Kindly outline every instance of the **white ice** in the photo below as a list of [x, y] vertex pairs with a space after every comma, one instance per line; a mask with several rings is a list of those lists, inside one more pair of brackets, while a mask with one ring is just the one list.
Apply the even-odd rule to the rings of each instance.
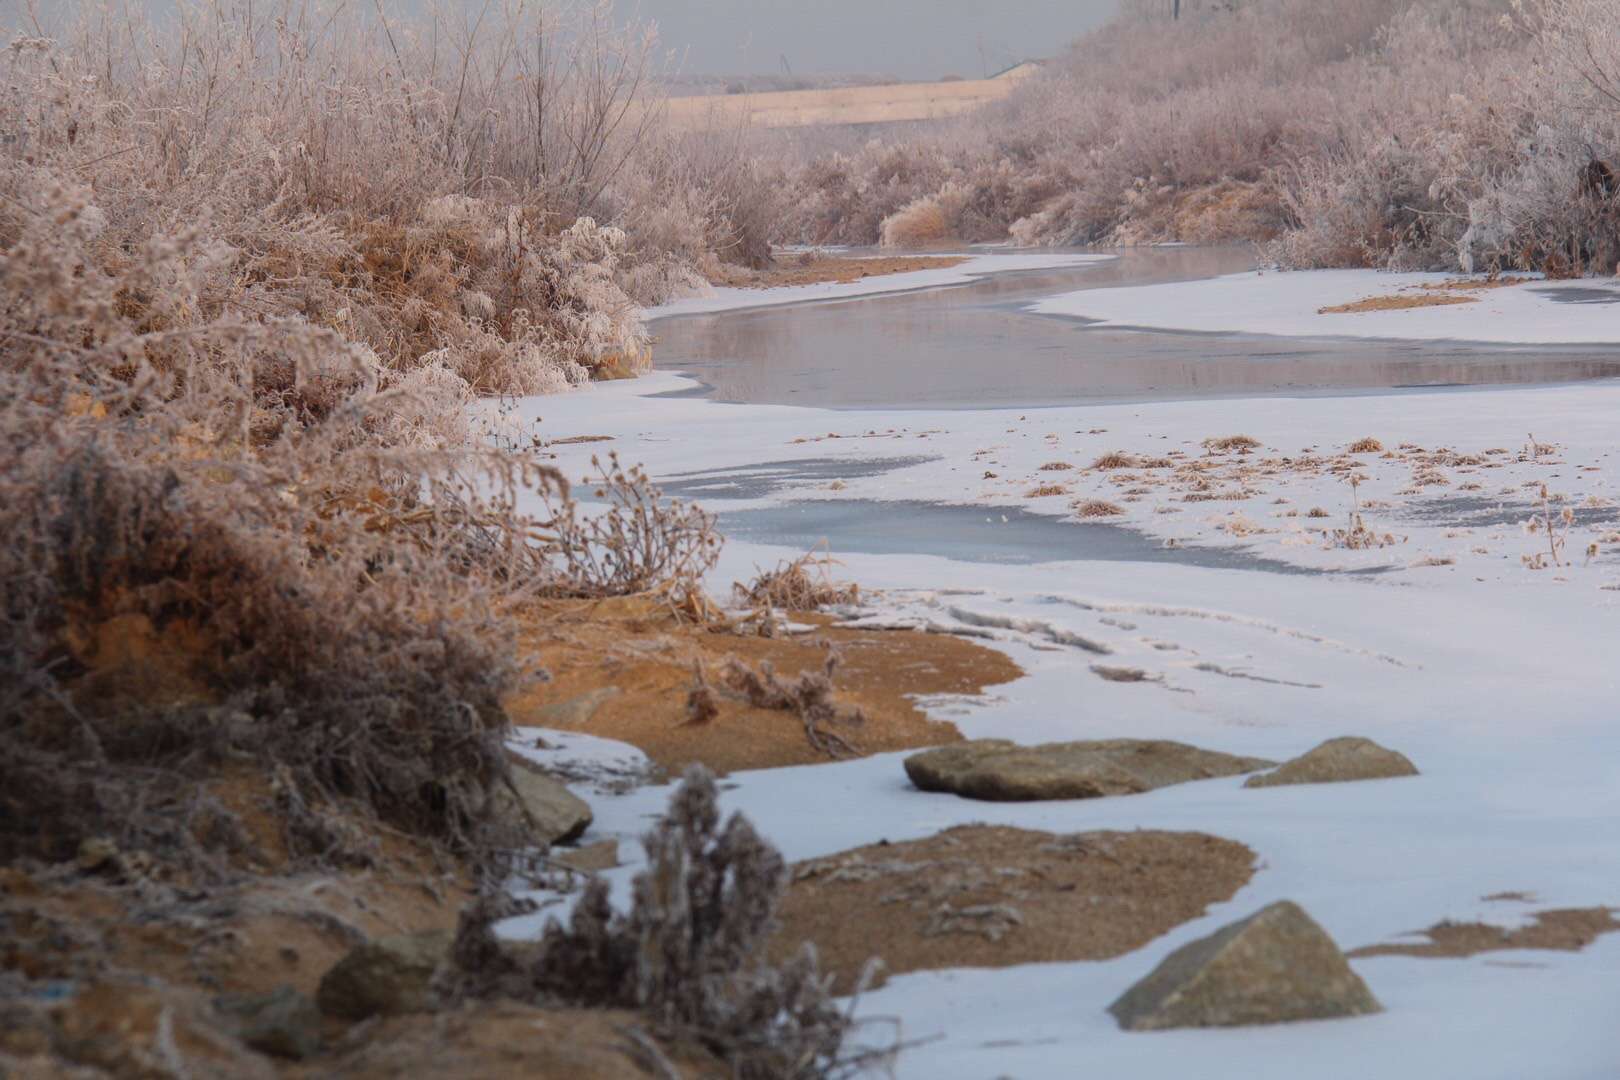
[[985, 254], [959, 253], [966, 260], [954, 266], [874, 276], [851, 282], [826, 282], [808, 285], [761, 289], [730, 287], [713, 288], [708, 295], [681, 299], [643, 310], [648, 322], [679, 315], [710, 314], [744, 309], [833, 300], [842, 300], [966, 284], [990, 274], [1067, 268], [1111, 261], [1115, 256], [1096, 254]]
[[[1458, 532], [1442, 521], [1388, 521], [1405, 542], [1372, 553], [1332, 550], [1273, 514], [1319, 502], [1339, 516], [1353, 496], [1333, 477], [1288, 479], [1241, 504], [1182, 504], [1180, 514], [1156, 515], [1168, 493], [1128, 506], [1123, 523], [1159, 540], [1238, 545], [1212, 527], [1236, 507], [1279, 531], [1242, 540], [1259, 554], [1309, 569], [1385, 567], [1376, 575], [1290, 574], [1132, 562], [1073, 561], [1020, 565], [834, 551], [884, 622], [916, 620], [989, 632], [1028, 674], [979, 698], [937, 703], [967, 736], [1026, 741], [1129, 736], [1175, 738], [1218, 750], [1286, 759], [1334, 735], [1362, 734], [1409, 755], [1423, 775], [1384, 782], [1256, 790], [1222, 779], [1122, 799], [1003, 805], [919, 793], [906, 782], [898, 756], [730, 776], [724, 796], [793, 861], [978, 820], [1055, 831], [1152, 828], [1199, 830], [1247, 843], [1257, 854], [1256, 876], [1236, 897], [1142, 949], [1113, 961], [906, 974], [861, 1002], [862, 1016], [900, 1018], [905, 1038], [932, 1039], [901, 1057], [901, 1077], [1357, 1077], [1583, 1080], [1620, 1076], [1620, 935], [1576, 953], [1499, 952], [1456, 961], [1384, 956], [1352, 962], [1388, 1011], [1372, 1018], [1238, 1030], [1122, 1033], [1104, 1008], [1173, 949], [1281, 897], [1298, 901], [1346, 948], [1397, 940], [1446, 918], [1518, 925], [1534, 910], [1620, 903], [1620, 667], [1615, 660], [1620, 594], [1600, 528], [1571, 530], [1568, 565], [1535, 571], [1522, 561], [1545, 541], [1514, 526]], [[669, 374], [520, 404], [546, 437], [609, 434], [615, 442], [550, 449], [570, 476], [606, 447], [660, 475], [778, 461], [929, 456], [928, 462], [842, 484], [797, 482], [738, 506], [771, 506], [802, 499], [927, 500], [1066, 515], [1068, 501], [1028, 498], [1031, 480], [1057, 475], [1083, 496], [1110, 492], [1104, 474], [1036, 472], [1055, 457], [1083, 466], [1101, 451], [1200, 453], [1203, 438], [1245, 432], [1262, 441], [1261, 454], [1329, 453], [1364, 435], [1472, 453], [1506, 447], [1485, 491], [1516, 508], [1543, 482], [1576, 501], [1603, 500], [1620, 478], [1614, 449], [1620, 382], [1524, 389], [1133, 404], [1023, 411], [836, 411], [649, 396], [692, 384]], [[1330, 302], [1307, 275], [1158, 286], [1169, 319], [1213, 319], [1221, 296], [1255, 281], [1285, 285], [1284, 305]], [[650, 787], [593, 801], [596, 835], [634, 839], [659, 815], [670, 789]], [[1410, 469], [1370, 454], [1359, 496], [1404, 506], [1453, 497], [1456, 484], [1397, 499]], [[732, 542], [709, 583], [714, 591], [798, 551]], [[1108, 663], [1143, 667], [1162, 682], [1114, 684], [1092, 674], [1093, 653], [1060, 643], [1085, 638], [1110, 648]], [[1087, 310], [1137, 311], [1119, 289], [1085, 293]], [[1378, 291], [1395, 279], [1360, 276], [1333, 296]], [[1603, 308], [1545, 307], [1589, 327]], [[632, 842], [613, 881], [621, 890], [637, 869]], [[1486, 895], [1523, 890], [1534, 903], [1486, 902]], [[1520, 323], [1512, 333], [1554, 333], [1552, 323]], [[1520, 455], [1531, 434], [1557, 451]], [[1448, 566], [1413, 566], [1431, 555], [1456, 559]]]
[[[1466, 341], [1505, 344], [1599, 344], [1620, 342], [1620, 288], [1613, 280], [1537, 281], [1473, 293], [1476, 303], [1321, 315], [1320, 310], [1376, 297], [1417, 295], [1422, 286], [1457, 280], [1457, 275], [1422, 273], [1387, 273], [1365, 270], [1330, 270], [1279, 273], [1259, 271], [1230, 275], [1211, 280], [1079, 291], [1044, 300], [1030, 306], [1037, 313], [1081, 317], [1109, 325], [1184, 331], [1248, 333], [1321, 338], [1336, 337]], [[1561, 289], [1586, 290], [1582, 303], [1554, 302]]]

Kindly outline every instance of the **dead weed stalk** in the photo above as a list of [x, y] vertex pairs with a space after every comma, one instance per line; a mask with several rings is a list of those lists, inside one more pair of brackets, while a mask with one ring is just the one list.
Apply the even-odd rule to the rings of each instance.
[[858, 745], [829, 728], [836, 727], [861, 727], [867, 720], [862, 709], [839, 706], [834, 700], [833, 677], [842, 660], [837, 650], [829, 650], [822, 671], [806, 671], [790, 682], [780, 677], [769, 660], [762, 660], [756, 669], [733, 656], [721, 665], [718, 682], [711, 681], [707, 668], [700, 660], [694, 667], [694, 681], [688, 697], [688, 722], [701, 725], [719, 714], [719, 701], [728, 698], [761, 709], [795, 713], [802, 720], [807, 741], [815, 750], [831, 758], [854, 757], [860, 753]]
[[761, 572], [750, 584], [735, 583], [732, 590], [739, 601], [757, 609], [797, 612], [815, 611], [825, 607], [858, 603], [860, 596], [859, 586], [853, 583], [833, 581], [829, 569], [839, 563], [824, 552], [811, 551], [794, 560], [781, 562], [775, 569]]

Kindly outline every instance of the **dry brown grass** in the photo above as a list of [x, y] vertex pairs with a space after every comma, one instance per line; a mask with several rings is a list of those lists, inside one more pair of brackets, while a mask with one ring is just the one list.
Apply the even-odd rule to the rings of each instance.
[[1202, 443], [1203, 448], [1212, 453], [1221, 453], [1235, 451], [1241, 454], [1246, 454], [1260, 447], [1261, 443], [1252, 437], [1240, 434], [1227, 436], [1206, 438]]
[[1365, 437], [1355, 441], [1347, 447], [1347, 453], [1354, 454], [1383, 453], [1385, 449], [1383, 444], [1377, 439], [1372, 437]]
[[732, 590], [739, 601], [753, 607], [793, 612], [815, 611], [830, 606], [858, 603], [860, 591], [858, 584], [831, 580], [831, 567], [837, 564], [829, 555], [812, 551], [793, 560], [780, 563], [775, 569], [761, 572], [750, 584], [735, 583]]
[[923, 196], [908, 204], [884, 220], [881, 225], [881, 245], [887, 248], [909, 248], [914, 249], [943, 246], [960, 240], [959, 222], [969, 193], [958, 185], [948, 184], [939, 191]]
[[726, 660], [720, 670], [718, 683], [711, 681], [701, 661], [696, 667], [688, 701], [688, 723], [704, 724], [718, 715], [717, 697], [728, 694], [756, 708], [796, 713], [803, 724], [806, 739], [815, 750], [831, 758], [859, 756], [859, 747], [831, 727], [861, 727], [866, 717], [860, 708], [844, 708], [834, 701], [833, 677], [841, 660], [837, 652], [829, 648], [822, 671], [806, 671], [790, 682], [778, 677], [771, 662], [762, 660], [756, 669], [733, 657]]
[[1505, 275], [1499, 277], [1483, 279], [1460, 279], [1420, 286], [1423, 290], [1438, 291], [1464, 291], [1471, 292], [1488, 291], [1516, 286], [1533, 282], [1534, 278], [1519, 276]]
[[1038, 471], [1065, 471], [1074, 469], [1075, 467], [1072, 463], [1065, 461], [1053, 461], [1040, 466]]
[[1323, 307], [1317, 310], [1320, 315], [1362, 313], [1380, 311], [1401, 310], [1477, 303], [1477, 297], [1438, 293], [1414, 293], [1416, 294], [1379, 296], [1339, 305]]
[[1135, 457], [1123, 451], [1111, 451], [1096, 458], [1090, 466], [1092, 470], [1105, 471], [1138, 467], [1138, 462]]
[[1026, 493], [1025, 498], [1039, 498], [1060, 496], [1067, 494], [1068, 490], [1065, 486], [1057, 484], [1040, 484]]
[[1078, 516], [1083, 519], [1094, 519], [1107, 517], [1122, 516], [1125, 512], [1120, 506], [1107, 500], [1095, 499], [1088, 499], [1075, 504], [1074, 508]]
[[807, 252], [798, 263], [779, 263], [761, 270], [752, 270], [745, 267], [720, 266], [707, 275], [714, 285], [762, 289], [825, 283], [851, 283], [874, 277], [936, 269], [947, 269], [963, 263], [966, 258], [953, 256], [898, 256], [859, 258], [814, 255]]

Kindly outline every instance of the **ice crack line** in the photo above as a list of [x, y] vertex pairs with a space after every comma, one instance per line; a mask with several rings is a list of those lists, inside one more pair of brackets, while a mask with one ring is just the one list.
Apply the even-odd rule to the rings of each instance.
[[1403, 668], [1416, 667], [1390, 655], [1343, 642], [1304, 630], [1279, 624], [1256, 617], [1206, 609], [1142, 603], [1094, 601], [1049, 593], [1038, 598], [1042, 602], [1060, 604], [1091, 612], [1173, 618], [1194, 618], [1255, 629], [1308, 642], [1350, 654], [1370, 657], [1384, 663]]
[[1098, 655], [1110, 655], [1115, 651], [1107, 644], [1044, 620], [1022, 618], [978, 612], [957, 606], [948, 606], [946, 612], [959, 622], [969, 625], [1007, 630], [1042, 638], [1055, 644], [1077, 648]]

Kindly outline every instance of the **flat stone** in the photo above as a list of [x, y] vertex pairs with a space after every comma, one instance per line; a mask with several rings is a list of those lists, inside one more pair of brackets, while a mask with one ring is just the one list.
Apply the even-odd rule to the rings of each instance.
[[375, 1015], [395, 1015], [432, 1010], [435, 1004], [430, 985], [436, 969], [448, 954], [454, 935], [445, 930], [381, 938], [355, 947], [321, 979], [316, 1000], [324, 1014], [357, 1022]]
[[518, 816], [525, 810], [533, 823], [537, 840], [546, 844], [566, 844], [578, 839], [594, 820], [588, 804], [570, 791], [564, 784], [533, 765], [515, 756], [509, 756], [511, 777], [521, 807], [511, 805], [511, 795], [502, 788], [496, 791], [497, 806], [502, 813]]
[[526, 721], [527, 726], [554, 727], [573, 729], [587, 725], [598, 709], [604, 704], [623, 693], [619, 687], [609, 686], [596, 689], [566, 700], [544, 706], [536, 710], [531, 720]]
[[1328, 934], [1295, 903], [1283, 900], [1176, 951], [1108, 1008], [1125, 1030], [1137, 1030], [1258, 1025], [1304, 1020], [1341, 1018], [1376, 1013], [1383, 1009]]
[[552, 852], [552, 858], [557, 862], [574, 869], [589, 872], [597, 872], [617, 868], [620, 864], [617, 839], [607, 839], [583, 847]]
[[267, 1054], [294, 1060], [302, 1060], [318, 1053], [320, 1048], [322, 1020], [320, 1010], [312, 999], [288, 985], [266, 994], [225, 996], [215, 1000], [215, 1007], [225, 1018], [230, 1029], [246, 1045]]
[[1418, 774], [1416, 767], [1403, 755], [1361, 737], [1342, 737], [1329, 740], [1297, 758], [1290, 760], [1272, 772], [1248, 778], [1244, 786], [1250, 788], [1300, 784], [1341, 782], [1413, 776]]
[[923, 791], [951, 792], [969, 798], [992, 801], [1029, 801], [1091, 798], [1139, 793], [1189, 781], [1238, 775], [1273, 766], [1274, 762], [1204, 750], [1174, 741], [1117, 739], [1058, 743], [1024, 747], [1004, 740], [977, 740], [929, 750], [907, 758], [903, 765], [912, 782]]

